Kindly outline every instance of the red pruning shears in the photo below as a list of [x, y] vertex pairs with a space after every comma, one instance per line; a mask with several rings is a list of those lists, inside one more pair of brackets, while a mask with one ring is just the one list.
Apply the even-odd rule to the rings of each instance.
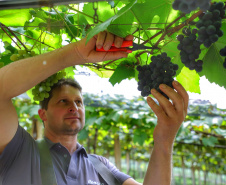
[[[157, 49], [157, 47], [150, 47], [133, 43], [133, 41], [123, 41], [123, 43], [121, 47], [119, 48], [115, 47], [114, 43], [113, 43], [111, 48], [108, 51], [107, 49], [107, 52], [111, 51], [109, 52], [116, 51], [124, 51], [128, 53], [132, 53], [132, 51], [144, 49]], [[102, 48], [100, 49], [96, 48], [96, 51], [104, 51], [106, 52], [106, 50], [105, 50]], [[131, 47], [132, 46], [134, 47]]]

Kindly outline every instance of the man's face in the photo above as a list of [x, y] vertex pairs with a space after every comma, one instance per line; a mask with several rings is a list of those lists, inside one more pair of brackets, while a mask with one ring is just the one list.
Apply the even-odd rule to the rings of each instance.
[[84, 127], [85, 123], [85, 109], [83, 103], [83, 99], [79, 89], [76, 88], [69, 85], [65, 85], [61, 87], [53, 90], [52, 94], [52, 98], [50, 100], [48, 104], [48, 108], [45, 112], [45, 130], [48, 132], [53, 132], [54, 134], [67, 135], [75, 135]]

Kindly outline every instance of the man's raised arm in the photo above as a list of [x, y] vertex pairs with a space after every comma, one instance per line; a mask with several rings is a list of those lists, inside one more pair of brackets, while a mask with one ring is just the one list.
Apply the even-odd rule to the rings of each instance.
[[[4, 149], [9, 142], [14, 136], [18, 126], [18, 118], [15, 109], [12, 104], [11, 99], [25, 92], [37, 84], [58, 71], [70, 66], [82, 64], [89, 62], [91, 63], [108, 60], [112, 60], [128, 56], [125, 52], [96, 52], [94, 47], [101, 47], [103, 46], [106, 50], [109, 49], [113, 42], [117, 43], [116, 46], [120, 47], [123, 41], [123, 39], [107, 32], [102, 32], [90, 39], [90, 41], [85, 45], [86, 40], [84, 39], [75, 43], [73, 43], [51, 52], [33, 57], [14, 62], [0, 69], [0, 155]], [[134, 37], [130, 36], [125, 39], [132, 40]]]
[[[158, 119], [157, 124], [154, 130], [153, 134], [154, 142], [154, 146], [143, 183], [143, 185], [170, 185], [172, 176], [172, 161], [173, 143], [179, 128], [186, 117], [189, 97], [182, 85], [175, 81], [174, 80], [173, 85], [174, 89], [170, 88], [170, 87], [163, 84], [160, 85], [160, 89], [172, 100], [172, 103], [157, 91], [152, 88], [151, 94], [158, 100], [159, 104], [156, 104], [154, 100], [150, 97], [147, 97], [148, 104], [153, 111], [156, 115]], [[132, 179], [127, 179], [123, 185], [141, 185]]]

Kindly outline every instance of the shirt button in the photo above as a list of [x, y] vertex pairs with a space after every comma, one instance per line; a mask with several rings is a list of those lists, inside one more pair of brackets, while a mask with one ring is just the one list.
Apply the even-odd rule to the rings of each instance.
[[67, 158], [67, 154], [64, 154], [64, 158]]

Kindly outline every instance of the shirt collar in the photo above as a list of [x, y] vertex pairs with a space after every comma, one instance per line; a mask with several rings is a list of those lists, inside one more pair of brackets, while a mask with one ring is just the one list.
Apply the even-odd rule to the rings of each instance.
[[[77, 142], [77, 148], [75, 152], [73, 153], [81, 153], [85, 155], [85, 157], [87, 157], [88, 159], [88, 157], [87, 153], [85, 149], [81, 144]], [[53, 146], [58, 145], [60, 144], [61, 146], [64, 146], [62, 145], [61, 144], [62, 143], [55, 143], [53, 142], [46, 137], [44, 137], [45, 140], [49, 149], [51, 149]]]

